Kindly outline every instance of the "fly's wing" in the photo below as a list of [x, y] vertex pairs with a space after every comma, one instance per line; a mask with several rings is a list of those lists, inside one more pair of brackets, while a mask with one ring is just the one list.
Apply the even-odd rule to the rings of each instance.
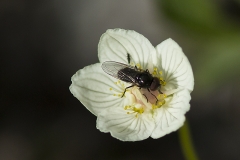
[[131, 83], [135, 83], [135, 76], [137, 73], [136, 69], [133, 67], [132, 66], [117, 62], [113, 61], [107, 61], [103, 63], [102, 66], [103, 71], [115, 78], [119, 79], [123, 81]]

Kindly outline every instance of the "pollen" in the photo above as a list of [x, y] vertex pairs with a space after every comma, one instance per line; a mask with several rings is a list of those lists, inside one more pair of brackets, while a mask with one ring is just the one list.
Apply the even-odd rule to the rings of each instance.
[[158, 100], [163, 99], [167, 97], [166, 94], [160, 94], [157, 96]]
[[124, 110], [128, 110], [127, 114], [135, 114], [135, 117], [138, 117], [138, 115], [143, 113], [144, 111], [144, 110], [143, 106], [137, 107], [134, 105], [126, 105], [124, 108]]
[[152, 75], [157, 76], [158, 75], [157, 72], [158, 70], [155, 66], [152, 73]]
[[158, 109], [158, 108], [162, 107], [165, 103], [165, 98], [167, 98], [167, 95], [165, 94], [158, 94], [157, 97], [158, 101], [156, 102], [158, 103], [152, 104], [152, 110]]
[[[120, 90], [115, 88], [116, 87], [113, 88], [111, 87], [108, 89], [114, 93], [113, 96], [116, 96], [121, 98], [126, 96], [125, 95], [123, 96], [125, 88], [126, 88], [125, 85], [126, 84], [122, 81], [118, 80], [118, 81], [113, 82], [118, 86], [117, 88], [121, 87], [120, 88]], [[128, 91], [127, 89], [126, 92]]]
[[165, 104], [165, 100], [164, 99], [162, 100], [157, 102], [157, 104], [153, 104], [152, 107], [153, 110], [157, 109], [161, 107]]
[[158, 68], [156, 67], [154, 67], [152, 74], [154, 76], [158, 78], [159, 78], [160, 82], [161, 85], [165, 86], [166, 85], [166, 81], [162, 78], [164, 77], [161, 77], [163, 73], [162, 71], [158, 71]]
[[166, 85], [166, 81], [161, 78], [160, 79], [160, 84], [164, 86]]
[[142, 69], [140, 64], [138, 62], [136, 65], [138, 69]]

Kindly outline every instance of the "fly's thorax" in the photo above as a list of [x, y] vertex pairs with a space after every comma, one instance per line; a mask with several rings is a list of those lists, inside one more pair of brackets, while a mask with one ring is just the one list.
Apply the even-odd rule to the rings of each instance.
[[150, 87], [153, 80], [153, 77], [147, 72], [142, 72], [136, 75], [136, 81], [139, 87], [144, 88], [148, 88]]

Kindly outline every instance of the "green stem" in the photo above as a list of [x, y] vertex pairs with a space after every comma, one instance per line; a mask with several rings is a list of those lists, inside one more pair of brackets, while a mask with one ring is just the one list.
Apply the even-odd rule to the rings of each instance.
[[199, 160], [199, 158], [198, 158], [193, 145], [191, 138], [191, 136], [187, 120], [186, 120], [184, 125], [179, 129], [178, 134], [179, 132], [180, 143], [182, 150], [183, 153], [186, 160]]

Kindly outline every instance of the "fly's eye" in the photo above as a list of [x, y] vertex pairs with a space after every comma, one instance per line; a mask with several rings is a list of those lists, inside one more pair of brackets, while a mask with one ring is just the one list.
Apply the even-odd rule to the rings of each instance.
[[154, 77], [150, 87], [150, 90], [154, 91], [157, 90], [160, 85], [160, 82], [158, 78]]

